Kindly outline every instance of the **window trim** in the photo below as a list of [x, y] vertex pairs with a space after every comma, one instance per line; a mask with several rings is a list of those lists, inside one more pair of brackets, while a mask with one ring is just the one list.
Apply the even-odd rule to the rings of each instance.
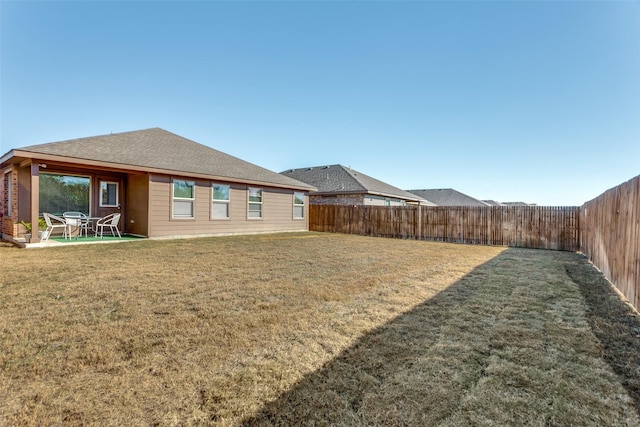
[[[231, 188], [231, 184], [225, 184], [217, 182], [211, 182], [211, 220], [230, 220], [230, 208]], [[224, 186], [228, 188], [228, 199], [215, 199], [215, 186]], [[226, 205], [227, 209], [227, 217], [214, 217], [214, 204]]]
[[[257, 187], [247, 187], [247, 220], [262, 220], [264, 217], [263, 207], [264, 203], [264, 189]], [[260, 192], [260, 202], [251, 201], [251, 190], [256, 190]], [[257, 217], [251, 217], [250, 214], [252, 212], [258, 212], [258, 211], [252, 211], [251, 208], [252, 205], [257, 205], [260, 207], [259, 214], [261, 215]]]
[[[195, 220], [195, 201], [196, 185], [195, 180], [190, 180], [179, 178], [173, 178], [171, 188], [171, 220]], [[175, 183], [178, 181], [182, 181], [186, 183], [191, 183], [192, 189], [192, 198], [176, 197], [175, 194]], [[175, 211], [175, 201], [191, 202], [192, 206], [192, 216], [189, 217], [185, 216], [176, 216]]]
[[[119, 205], [119, 193], [120, 189], [119, 186], [119, 182], [115, 181], [99, 180], [99, 189], [100, 193], [99, 202], [99, 207], [118, 207]], [[103, 190], [102, 185], [103, 183], [108, 185], [109, 184], [114, 184], [116, 188], [115, 196], [116, 196], [115, 204], [103, 204], [102, 192]]]
[[[306, 196], [304, 192], [298, 192], [294, 191], [293, 194], [293, 219], [296, 220], [304, 220], [305, 218], [305, 206]], [[300, 208], [301, 206], [302, 210], [302, 215], [300, 216], [296, 216], [296, 207]], [[302, 203], [303, 204], [297, 204], [296, 201], [296, 195], [301, 195]]]

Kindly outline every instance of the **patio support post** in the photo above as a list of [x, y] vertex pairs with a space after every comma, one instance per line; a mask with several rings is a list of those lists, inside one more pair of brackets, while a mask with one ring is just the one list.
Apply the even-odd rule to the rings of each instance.
[[31, 210], [30, 219], [32, 226], [32, 233], [31, 242], [36, 243], [40, 242], [39, 235], [38, 231], [39, 231], [38, 223], [39, 219], [39, 164], [32, 162], [31, 165], [31, 186], [30, 190], [31, 204], [30, 202]]

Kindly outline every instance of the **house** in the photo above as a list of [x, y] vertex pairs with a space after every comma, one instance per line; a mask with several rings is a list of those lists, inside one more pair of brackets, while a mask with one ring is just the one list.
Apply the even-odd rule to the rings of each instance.
[[519, 201], [517, 202], [503, 202], [502, 205], [506, 206], [515, 207], [534, 206], [537, 204], [533, 203], [532, 204], [528, 203]]
[[428, 200], [439, 206], [490, 206], [490, 204], [474, 198], [465, 194], [450, 188], [445, 189], [434, 189], [412, 190], [408, 190], [408, 192]]
[[310, 204], [337, 204], [360, 205], [399, 206], [410, 204], [432, 205], [429, 201], [352, 169], [341, 165], [329, 165], [294, 169], [290, 169], [280, 173], [285, 176], [305, 183], [316, 188], [317, 192], [310, 195]]
[[[125, 233], [153, 238], [187, 236], [237, 234], [308, 230], [308, 192], [315, 190], [312, 186], [231, 156], [162, 129], [143, 130], [68, 140], [14, 149], [0, 157], [0, 225], [3, 239], [16, 241], [20, 237], [20, 220], [36, 224], [43, 212], [59, 214], [65, 211], [80, 211], [92, 216], [101, 217], [113, 212], [121, 212], [119, 228]], [[35, 232], [31, 242], [38, 240]]]

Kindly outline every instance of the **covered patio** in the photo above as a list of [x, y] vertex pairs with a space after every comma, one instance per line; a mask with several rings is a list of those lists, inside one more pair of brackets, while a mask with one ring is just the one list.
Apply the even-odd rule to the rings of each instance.
[[[45, 226], [42, 215], [47, 212], [61, 218], [67, 212], [78, 212], [89, 218], [94, 222], [113, 213], [120, 213], [118, 227], [121, 232], [125, 232], [125, 221], [126, 203], [125, 188], [127, 180], [127, 173], [105, 170], [98, 170], [61, 163], [51, 159], [26, 159], [18, 164], [11, 165], [3, 174], [5, 210], [2, 219], [2, 228], [3, 238], [17, 243], [29, 243], [30, 247], [40, 242]], [[56, 238], [63, 236], [64, 230], [59, 228], [53, 230], [49, 240], [50, 244], [54, 244]], [[79, 230], [72, 228], [71, 232], [77, 234]], [[79, 240], [72, 235], [72, 239]]]

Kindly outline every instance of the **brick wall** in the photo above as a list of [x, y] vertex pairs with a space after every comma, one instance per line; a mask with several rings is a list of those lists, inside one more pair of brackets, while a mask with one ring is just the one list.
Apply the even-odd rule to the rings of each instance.
[[13, 166], [9, 169], [3, 171], [0, 183], [0, 230], [3, 235], [17, 236], [18, 232], [18, 224], [16, 220], [18, 216], [18, 177], [17, 172]]

